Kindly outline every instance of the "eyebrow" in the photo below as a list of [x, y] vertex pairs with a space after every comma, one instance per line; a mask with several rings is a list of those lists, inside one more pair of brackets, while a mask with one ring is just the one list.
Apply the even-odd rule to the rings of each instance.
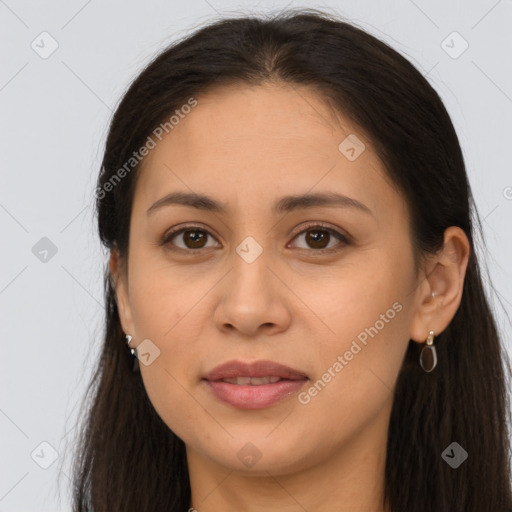
[[[342, 194], [331, 192], [324, 192], [318, 193], [284, 196], [274, 203], [272, 210], [274, 214], [281, 214], [291, 212], [297, 210], [318, 207], [332, 207], [353, 208], [373, 216], [373, 213], [367, 206], [355, 199]], [[146, 210], [148, 215], [163, 207], [173, 205], [182, 205], [221, 214], [225, 214], [229, 211], [226, 205], [206, 195], [192, 192], [172, 192], [158, 200]]]

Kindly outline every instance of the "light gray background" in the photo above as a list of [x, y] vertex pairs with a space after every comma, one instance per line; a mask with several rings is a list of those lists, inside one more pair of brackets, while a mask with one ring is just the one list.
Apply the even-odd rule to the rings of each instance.
[[[74, 439], [77, 404], [90, 377], [101, 341], [102, 317], [102, 270], [106, 257], [97, 240], [93, 218], [92, 198], [109, 118], [122, 93], [144, 64], [162, 47], [200, 25], [222, 16], [302, 6], [323, 8], [346, 17], [392, 45], [421, 69], [442, 97], [456, 126], [479, 211], [484, 223], [489, 270], [503, 307], [495, 301], [499, 321], [507, 341], [507, 352], [512, 355], [511, 330], [505, 312], [510, 314], [512, 298], [511, 271], [512, 172], [510, 160], [512, 100], [512, 0], [452, 1], [441, 0], [351, 1], [296, 3], [264, 1], [190, 0], [186, 2], [91, 0], [41, 2], [17, 0], [0, 0], [0, 55], [1, 159], [0, 218], [2, 238], [0, 271], [1, 351], [0, 445], [1, 449], [0, 512], [69, 511], [69, 461]], [[43, 263], [31, 250], [42, 237], [50, 238], [58, 252]], [[31, 48], [32, 43], [41, 52], [51, 49], [49, 37], [39, 35], [46, 30], [59, 46], [47, 59]], [[465, 43], [451, 32], [457, 31], [469, 45], [466, 51], [454, 59]], [[40, 467], [50, 463], [54, 447], [58, 459], [46, 469]]]

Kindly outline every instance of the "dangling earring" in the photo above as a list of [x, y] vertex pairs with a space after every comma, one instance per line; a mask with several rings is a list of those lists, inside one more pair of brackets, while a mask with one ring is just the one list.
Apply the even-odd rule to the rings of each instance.
[[137, 373], [139, 370], [139, 364], [138, 360], [137, 349], [135, 348], [130, 348], [130, 344], [132, 340], [132, 336], [128, 335], [125, 336], [130, 353], [130, 367], [133, 373]]
[[436, 367], [437, 363], [437, 354], [435, 346], [433, 345], [434, 335], [434, 331], [430, 330], [429, 334], [426, 340], [425, 345], [422, 349], [419, 360], [421, 366], [425, 372], [430, 372]]

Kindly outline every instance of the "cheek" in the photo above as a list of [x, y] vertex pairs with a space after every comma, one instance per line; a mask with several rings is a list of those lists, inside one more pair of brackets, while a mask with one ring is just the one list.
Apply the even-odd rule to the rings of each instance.
[[182, 376], [177, 372], [177, 368], [164, 361], [162, 357], [151, 366], [141, 369], [144, 386], [152, 405], [161, 419], [178, 437], [187, 442], [191, 438], [195, 438], [201, 435], [201, 431], [195, 431], [205, 424], [204, 411], [188, 390]]
[[405, 306], [404, 301], [411, 286], [412, 272], [408, 271], [410, 264], [407, 259], [384, 254], [375, 250], [365, 258], [363, 263], [344, 267], [338, 272], [309, 283], [309, 287], [304, 288], [304, 281], [295, 283], [295, 289], [302, 288], [300, 293], [307, 298], [307, 304], [315, 315], [324, 322], [327, 346], [339, 344], [343, 345], [360, 334], [364, 341], [364, 331], [375, 326], [378, 331], [390, 331], [389, 325], [400, 323], [405, 315], [401, 314]]
[[190, 427], [204, 411], [192, 398], [189, 391], [197, 374], [198, 355], [197, 345], [201, 341], [200, 323], [194, 321], [198, 314], [204, 314], [204, 304], [199, 300], [211, 286], [202, 279], [192, 286], [183, 273], [160, 262], [153, 262], [149, 256], [135, 250], [130, 254], [130, 301], [135, 332], [138, 342], [149, 338], [158, 348], [159, 354], [149, 366], [140, 363], [141, 373], [146, 391], [154, 408], [166, 424], [181, 438], [186, 438]]
[[[350, 272], [345, 272], [335, 281], [326, 282], [325, 295], [309, 295], [313, 298], [318, 297], [316, 303], [320, 316], [325, 319], [330, 331], [323, 339], [319, 339], [313, 354], [316, 360], [318, 386], [304, 397], [304, 401], [316, 402], [315, 407], [321, 409], [331, 403], [343, 404], [344, 410], [379, 409], [383, 401], [387, 400], [394, 386], [408, 343], [410, 317], [407, 299], [413, 276], [411, 261], [407, 255], [381, 252], [374, 258], [369, 256], [361, 267], [354, 266]], [[334, 407], [332, 414], [342, 413]]]
[[[407, 346], [407, 320], [405, 316], [405, 309], [387, 309], [387, 301], [383, 300], [381, 309], [375, 305], [376, 299], [375, 294], [372, 301], [368, 301], [367, 309], [359, 310], [357, 318], [338, 311], [338, 321], [332, 326], [340, 335], [335, 343], [323, 344], [311, 355], [316, 361], [315, 367], [319, 370], [311, 380], [310, 384], [298, 398], [303, 409], [301, 421], [323, 437], [334, 440], [342, 438], [348, 442], [379, 417], [384, 407], [391, 407], [394, 387]], [[380, 314], [384, 314], [385, 321], [381, 319]]]
[[131, 270], [129, 278], [130, 286], [130, 301], [135, 329], [139, 338], [147, 338], [159, 340], [168, 336], [175, 330], [181, 320], [199, 300], [202, 286], [190, 286], [184, 277], [184, 273], [168, 265], [162, 265], [162, 260], [155, 262], [151, 255], [146, 255], [141, 251], [138, 253], [134, 252], [131, 263]]

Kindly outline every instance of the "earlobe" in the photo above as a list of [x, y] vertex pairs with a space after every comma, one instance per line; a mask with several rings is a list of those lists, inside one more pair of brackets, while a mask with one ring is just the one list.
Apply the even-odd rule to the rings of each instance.
[[411, 327], [411, 339], [418, 342], [423, 343], [432, 329], [437, 335], [445, 330], [452, 320], [461, 302], [464, 282], [470, 251], [469, 241], [464, 231], [460, 227], [452, 226], [445, 230], [443, 247], [429, 260], [429, 270], [417, 292], [417, 303], [416, 310]]
[[116, 302], [122, 328], [124, 332], [132, 335], [134, 334], [128, 290], [126, 268], [123, 264], [117, 248], [113, 248], [110, 253], [109, 268], [114, 290]]

